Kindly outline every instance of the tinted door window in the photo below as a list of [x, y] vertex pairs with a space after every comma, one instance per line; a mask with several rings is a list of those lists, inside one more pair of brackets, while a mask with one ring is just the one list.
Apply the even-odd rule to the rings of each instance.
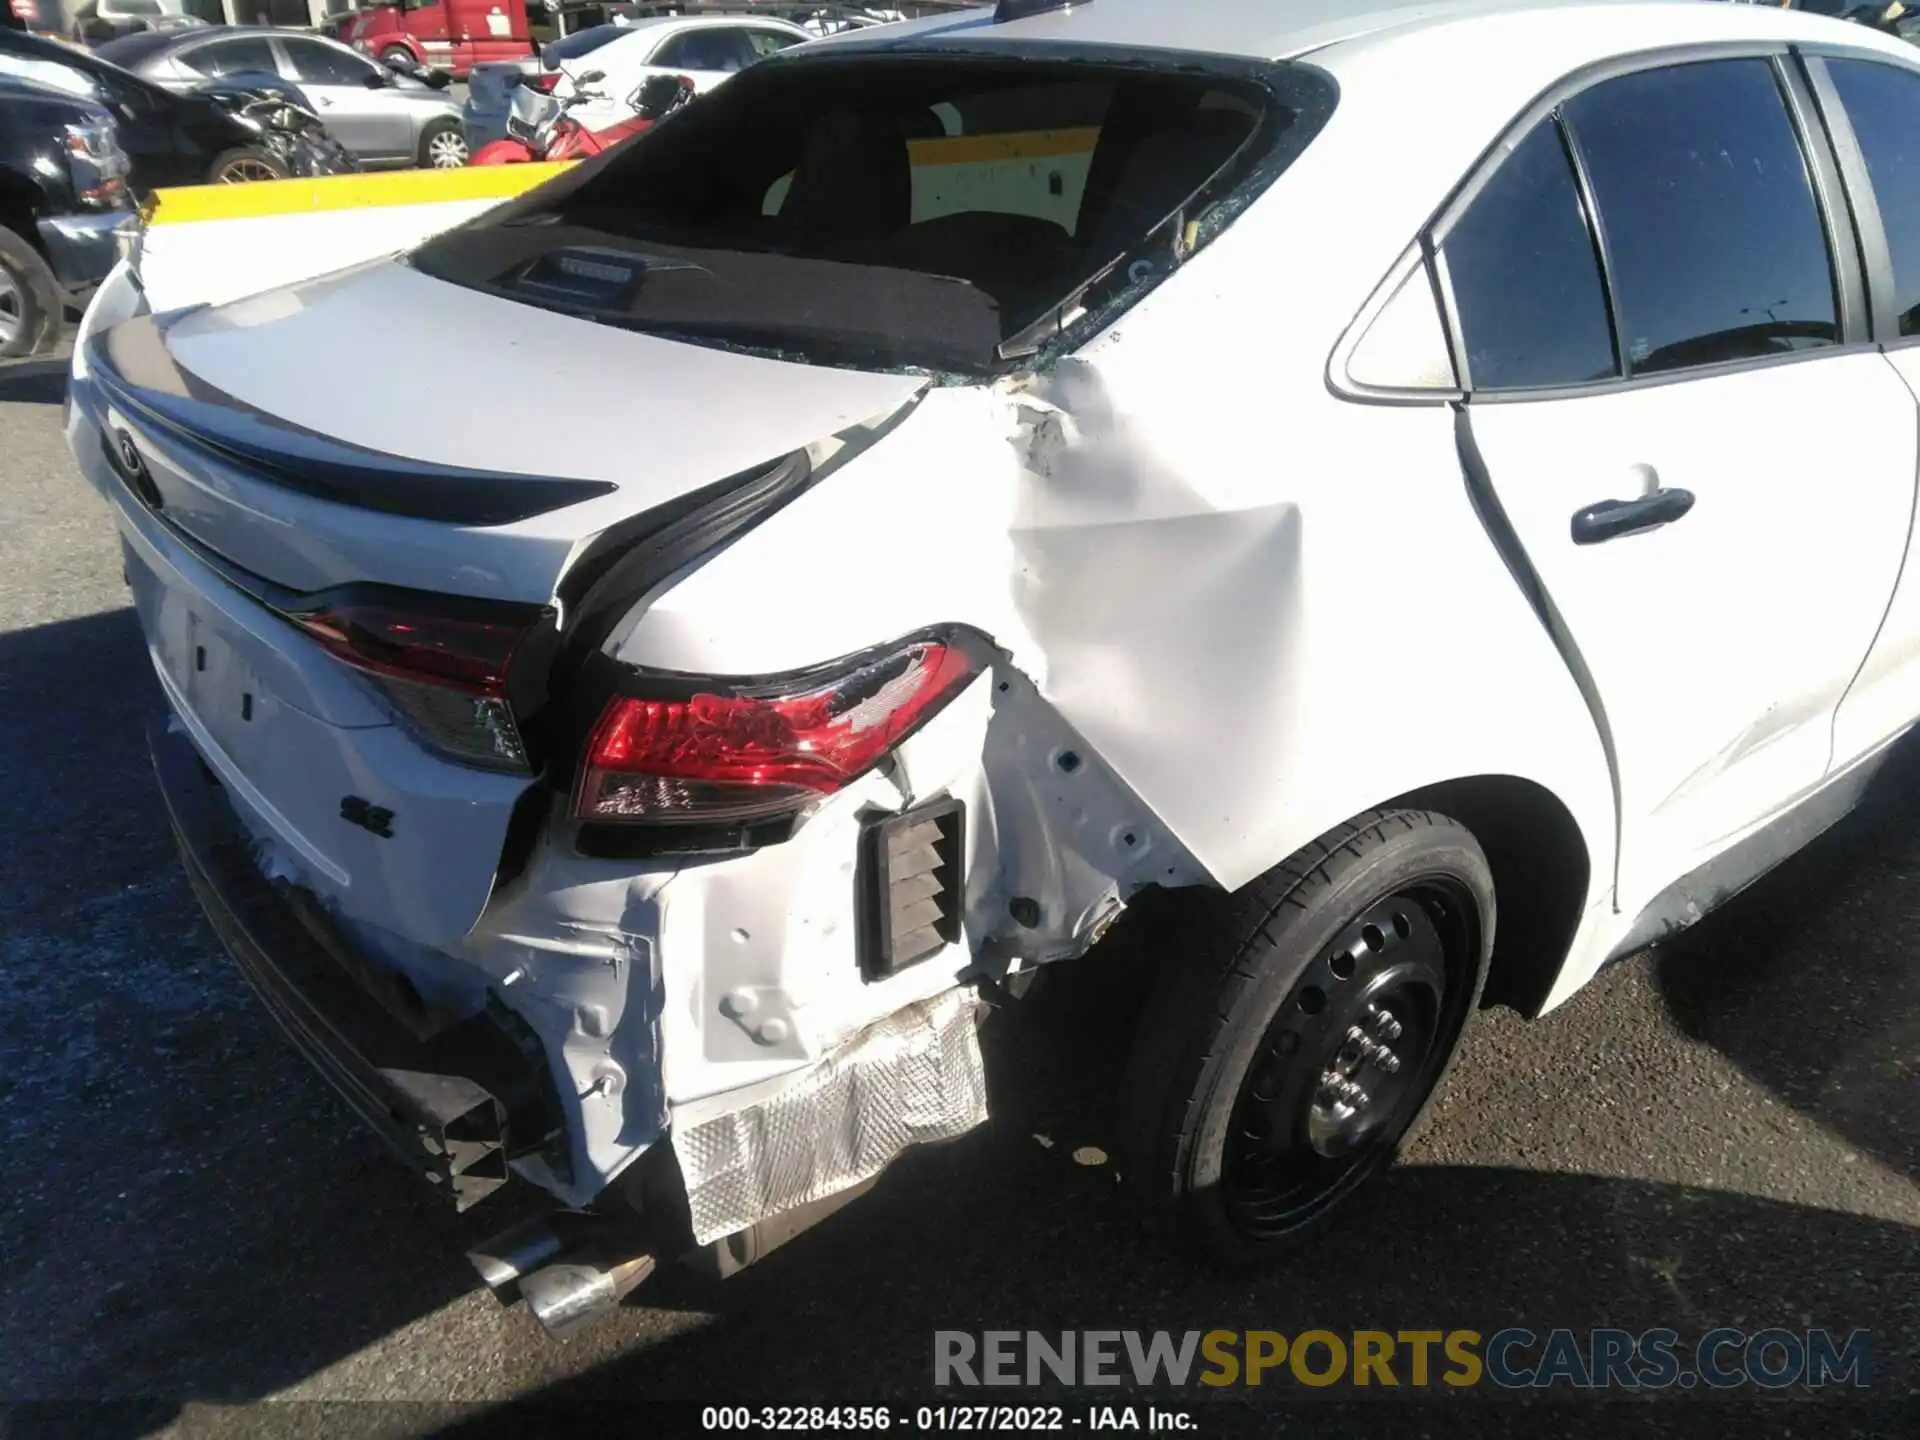
[[1569, 159], [1556, 124], [1551, 119], [1536, 126], [1497, 170], [1446, 239], [1443, 250], [1468, 358], [1469, 380], [1475, 389], [1557, 386], [1608, 378], [1616, 373], [1610, 328], [1597, 259]]
[[182, 64], [199, 73], [211, 77], [220, 77], [243, 71], [263, 71], [270, 74], [278, 73], [270, 45], [264, 38], [255, 37], [223, 41], [195, 48], [179, 56]]
[[1894, 66], [1863, 61], [1829, 60], [1826, 64], [1863, 152], [1889, 245], [1894, 273], [1894, 301], [1901, 336], [1920, 334], [1920, 75]]
[[743, 33], [755, 58], [764, 58], [787, 48], [798, 42], [799, 38], [781, 31], [758, 29], [748, 29]]
[[756, 57], [736, 29], [707, 29], [686, 32], [665, 42], [653, 60], [654, 65], [695, 71], [722, 72], [738, 71]]
[[1666, 67], [1603, 82], [1562, 107], [1587, 167], [1606, 241], [1623, 348], [1634, 373], [1649, 373], [1834, 345], [1840, 338], [1835, 290], [1824, 231], [1802, 150], [1769, 62], [1741, 59]]
[[282, 40], [298, 79], [313, 84], [323, 85], [364, 86], [368, 77], [374, 73], [374, 65], [352, 54], [312, 40], [289, 37]]

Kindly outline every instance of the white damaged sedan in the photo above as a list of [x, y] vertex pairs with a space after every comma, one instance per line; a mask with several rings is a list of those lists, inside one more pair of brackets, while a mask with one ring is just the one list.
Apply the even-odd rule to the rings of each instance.
[[154, 310], [127, 264], [93, 303], [74, 357], [68, 438], [112, 514], [166, 704], [151, 742], [190, 878], [265, 1006], [364, 1116], [462, 1207], [517, 1179], [547, 1192], [556, 1211], [475, 1253], [557, 1332], [604, 1309], [659, 1261], [695, 1256], [728, 1273], [857, 1193], [909, 1144], [959, 1135], [988, 1116], [975, 1013], [1058, 961], [1094, 966], [1123, 907], [1146, 909], [1156, 965], [1117, 1125], [1122, 1178], [1159, 1223], [1232, 1263], [1284, 1253], [1394, 1157], [1479, 1005], [1548, 1010], [1612, 959], [1685, 926], [1841, 815], [1920, 708], [1920, 567], [1909, 566], [1920, 412], [1920, 52], [1867, 30], [1775, 8], [1658, 0], [1369, 7], [1340, 0], [1011, 1], [985, 11], [840, 36], [764, 62], [646, 135], [400, 255], [225, 304]]

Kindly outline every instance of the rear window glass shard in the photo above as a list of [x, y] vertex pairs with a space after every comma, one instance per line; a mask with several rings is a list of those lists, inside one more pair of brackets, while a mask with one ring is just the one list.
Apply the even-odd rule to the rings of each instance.
[[[1128, 56], [1125, 64], [1070, 56], [812, 58], [799, 53], [755, 66], [643, 138], [421, 247], [411, 261], [426, 274], [519, 301], [655, 334], [821, 363], [976, 375], [992, 373], [1073, 323], [1091, 328], [1130, 303], [1298, 156], [1335, 105], [1332, 79], [1309, 65]], [[1207, 228], [1173, 222], [1206, 214]]]

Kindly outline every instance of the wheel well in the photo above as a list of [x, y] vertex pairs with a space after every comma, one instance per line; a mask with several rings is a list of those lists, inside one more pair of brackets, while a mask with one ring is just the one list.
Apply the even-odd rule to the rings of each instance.
[[39, 200], [39, 191], [31, 182], [9, 171], [0, 170], [0, 224], [14, 231], [24, 242], [38, 250], [42, 248], [40, 237], [35, 221]]
[[1542, 786], [1519, 777], [1492, 775], [1462, 778], [1410, 792], [1391, 801], [1388, 806], [1424, 809], [1450, 816], [1471, 830], [1487, 855], [1494, 881], [1497, 907], [1494, 947], [1481, 1007], [1505, 1005], [1529, 1017], [1539, 1014], [1569, 949], [1584, 908], [1590, 877], [1590, 857], [1577, 823], [1561, 801]]

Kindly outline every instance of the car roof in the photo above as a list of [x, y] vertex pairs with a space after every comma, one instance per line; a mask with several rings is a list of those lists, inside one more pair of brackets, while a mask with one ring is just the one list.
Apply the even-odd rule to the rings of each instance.
[[122, 47], [119, 53], [136, 53], [140, 59], [161, 55], [188, 45], [238, 34], [260, 32], [260, 27], [245, 27], [220, 24], [212, 24], [164, 32], [143, 31], [109, 41], [98, 47], [98, 52], [111, 59], [117, 47]]
[[626, 34], [659, 33], [674, 29], [719, 28], [768, 28], [803, 34], [809, 33], [781, 16], [754, 14], [695, 14], [685, 15], [648, 16], [624, 21], [608, 21]]
[[826, 37], [808, 49], [845, 54], [855, 50], [935, 53], [1028, 45], [1038, 42], [1211, 53], [1250, 59], [1284, 59], [1367, 38], [1510, 16], [1565, 15], [1569, 23], [1580, 24], [1601, 11], [1611, 26], [1639, 23], [1658, 31], [1660, 12], [1712, 13], [1729, 38], [1768, 36], [1785, 39], [1830, 36], [1838, 21], [1772, 5], [1730, 4], [1722, 0], [1206, 0], [1202, 3], [1169, 4], [1166, 0], [1097, 0], [1000, 23], [989, 10], [962, 12]]
[[255, 38], [311, 39], [339, 48], [352, 48], [328, 36], [297, 28], [244, 25], [210, 24], [166, 32], [142, 32], [103, 44], [99, 49], [103, 53], [127, 40], [150, 39], [159, 42], [142, 51], [142, 57], [164, 53], [212, 41]]
[[102, 58], [129, 69], [153, 57], [168, 53], [176, 44], [180, 34], [205, 34], [214, 29], [223, 29], [228, 27], [198, 27], [185, 32], [166, 32], [142, 31], [115, 38], [96, 47], [96, 53]]

